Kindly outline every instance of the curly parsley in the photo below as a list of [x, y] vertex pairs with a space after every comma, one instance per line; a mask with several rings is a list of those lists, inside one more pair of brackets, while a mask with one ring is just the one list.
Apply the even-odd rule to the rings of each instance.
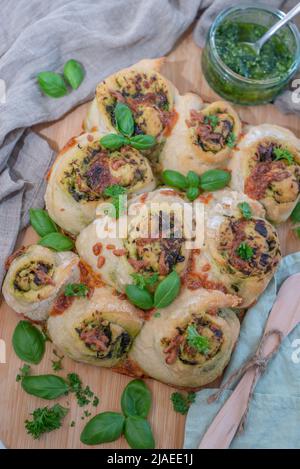
[[236, 252], [239, 257], [244, 260], [249, 260], [253, 257], [254, 253], [253, 248], [246, 243], [244, 242], [245, 243], [241, 243], [237, 249]]
[[31, 435], [34, 439], [38, 439], [43, 433], [50, 432], [61, 427], [64, 416], [68, 413], [68, 409], [64, 407], [59, 404], [55, 404], [52, 408], [47, 407], [35, 409], [30, 415], [32, 415], [34, 419], [25, 421], [25, 426], [27, 433]]
[[173, 410], [183, 415], [185, 415], [188, 411], [190, 406], [195, 400], [196, 396], [195, 392], [188, 392], [187, 395], [178, 392], [174, 392], [171, 396], [171, 400], [173, 404]]
[[187, 329], [187, 339], [188, 345], [192, 347], [198, 351], [200, 353], [207, 354], [209, 350], [210, 346], [209, 339], [199, 334], [195, 326], [193, 325], [189, 325]]

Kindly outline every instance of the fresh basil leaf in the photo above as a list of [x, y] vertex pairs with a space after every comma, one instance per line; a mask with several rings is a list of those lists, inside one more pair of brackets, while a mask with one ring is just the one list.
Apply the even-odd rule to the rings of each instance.
[[154, 306], [157, 308], [163, 308], [167, 306], [172, 303], [179, 293], [180, 289], [180, 278], [177, 272], [174, 271], [168, 275], [165, 279], [160, 282], [154, 294]]
[[46, 210], [40, 209], [31, 209], [29, 210], [30, 218], [30, 222], [35, 231], [42, 237], [50, 233], [59, 231], [58, 230], [56, 225], [53, 221], [49, 216]]
[[56, 232], [57, 233], [49, 233], [39, 240], [38, 244], [53, 249], [57, 251], [67, 251], [73, 249], [74, 245], [74, 242], [68, 237], [60, 233]]
[[189, 187], [198, 188], [200, 183], [200, 178], [198, 174], [193, 171], [189, 171], [186, 176], [187, 182], [189, 186]]
[[227, 171], [222, 170], [218, 169], [212, 169], [214, 170], [209, 170], [204, 173], [200, 176], [200, 188], [204, 191], [215, 191], [223, 188], [229, 184], [231, 178], [231, 174]]
[[136, 379], [129, 382], [125, 388], [122, 394], [121, 399], [121, 404], [122, 410], [125, 416], [137, 416], [145, 418], [147, 417], [151, 406], [151, 393], [149, 389], [145, 383], [142, 380]]
[[100, 143], [104, 148], [112, 150], [117, 150], [123, 146], [129, 144], [129, 139], [119, 134], [109, 134], [107, 135], [106, 135], [100, 139]]
[[82, 82], [84, 78], [84, 70], [81, 64], [75, 60], [73, 59], [69, 59], [64, 66], [64, 72], [63, 70], [65, 80], [69, 83], [74, 90], [78, 88]]
[[176, 171], [170, 170], [164, 170], [162, 174], [162, 179], [165, 184], [174, 187], [184, 190], [188, 187], [188, 185], [186, 177], [180, 173]]
[[88, 295], [89, 290], [88, 286], [82, 283], [77, 283], [72, 284], [67, 284], [65, 287], [64, 295], [67, 296], [84, 297]]
[[250, 206], [249, 203], [245, 202], [242, 202], [238, 204], [238, 207], [241, 213], [245, 219], [251, 219], [252, 215], [252, 211]]
[[36, 364], [40, 363], [45, 351], [45, 341], [43, 336], [39, 329], [27, 321], [23, 320], [19, 322], [14, 331], [12, 339], [13, 348], [17, 356], [22, 360], [29, 363]]
[[291, 214], [291, 220], [295, 223], [300, 222], [300, 203], [299, 201], [293, 210]]
[[114, 112], [116, 123], [117, 130], [124, 135], [124, 136], [129, 137], [133, 134], [134, 130], [134, 121], [133, 116], [131, 110], [126, 104], [119, 102], [118, 102], [115, 108]]
[[65, 380], [59, 376], [48, 374], [49, 375], [26, 376], [22, 379], [22, 387], [27, 393], [44, 399], [51, 400], [67, 394], [69, 390], [69, 386]]
[[153, 297], [149, 291], [145, 289], [143, 289], [135, 285], [127, 285], [125, 291], [126, 294], [130, 302], [136, 306], [144, 310], [148, 310], [152, 308], [153, 306]]
[[104, 412], [97, 415], [90, 420], [85, 426], [81, 434], [80, 439], [82, 443], [89, 445], [94, 445], [114, 441], [120, 437], [123, 431], [124, 424], [125, 420], [124, 416], [118, 413], [114, 412]]
[[152, 147], [156, 144], [156, 140], [155, 137], [149, 135], [145, 135], [141, 134], [142, 135], [137, 135], [130, 138], [130, 145], [134, 148], [138, 150], [146, 150]]
[[63, 96], [67, 94], [67, 89], [66, 84], [62, 76], [63, 75], [58, 74], [54, 72], [47, 71], [45, 72], [41, 72], [37, 75], [37, 79], [39, 86], [43, 93], [51, 97], [58, 98]]
[[186, 194], [187, 198], [191, 201], [193, 201], [199, 196], [200, 192], [198, 188], [199, 187], [189, 187], [186, 192]]
[[125, 424], [124, 435], [130, 447], [134, 449], [155, 449], [155, 443], [151, 428], [149, 422], [141, 417], [135, 416], [130, 416], [126, 418]]

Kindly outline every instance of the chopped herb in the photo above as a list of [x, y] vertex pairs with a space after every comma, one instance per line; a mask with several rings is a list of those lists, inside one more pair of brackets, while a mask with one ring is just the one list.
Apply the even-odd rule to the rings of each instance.
[[82, 283], [75, 283], [73, 284], [67, 284], [65, 287], [64, 295], [66, 296], [70, 296], [83, 297], [87, 296], [89, 290], [88, 286]]
[[209, 124], [212, 128], [214, 130], [219, 123], [219, 119], [217, 115], [207, 115], [206, 117], [205, 115], [204, 122], [205, 124]]
[[236, 252], [239, 257], [244, 260], [250, 260], [253, 256], [254, 253], [253, 248], [246, 243], [241, 243], [237, 249]]
[[190, 392], [186, 395], [183, 394], [178, 392], [174, 392], [171, 396], [171, 400], [173, 404], [173, 410], [184, 415], [188, 412], [190, 406], [195, 400], [196, 396], [195, 392]]
[[290, 165], [294, 163], [294, 158], [291, 152], [287, 149], [285, 149], [277, 147], [273, 151], [275, 155], [275, 161], [281, 160], [285, 160], [286, 161], [288, 165]]
[[74, 392], [77, 399], [77, 404], [81, 407], [82, 407], [91, 403], [93, 399], [97, 398], [98, 399], [91, 390], [89, 386], [83, 387], [82, 382], [78, 375], [75, 373], [71, 373], [67, 375], [67, 377], [68, 383], [70, 387], [70, 392]]
[[33, 413], [29, 414], [34, 418], [31, 420], [25, 420], [25, 427], [28, 434], [32, 435], [34, 439], [38, 439], [43, 433], [50, 432], [61, 427], [61, 422], [64, 417], [68, 412], [68, 409], [64, 407], [59, 404], [55, 404], [52, 408], [47, 407], [35, 409]]
[[195, 326], [193, 325], [189, 325], [187, 329], [187, 339], [188, 345], [194, 348], [200, 353], [207, 354], [210, 348], [209, 339], [199, 334]]
[[140, 287], [141, 288], [145, 288], [148, 286], [153, 286], [157, 283], [159, 279], [159, 275], [158, 273], [154, 273], [151, 275], [146, 276], [139, 273], [134, 273], [130, 275], [133, 277], [134, 283], [136, 285]]
[[157, 312], [154, 314], [155, 319], [156, 318], [157, 318], [161, 317], [161, 313]]
[[24, 377], [29, 375], [31, 371], [31, 369], [30, 365], [26, 364], [24, 364], [22, 368], [19, 369], [20, 372], [21, 373], [16, 376], [16, 380], [17, 382], [22, 380], [23, 378]]
[[232, 132], [231, 132], [228, 137], [226, 143], [228, 147], [233, 148], [236, 144], [236, 135]]
[[95, 407], [97, 407], [99, 403], [99, 398], [96, 396], [94, 396], [94, 398], [92, 402], [92, 405]]
[[70, 427], [75, 427], [75, 422], [73, 419], [70, 424]]
[[91, 414], [89, 411], [85, 410], [84, 413], [84, 417], [88, 417], [92, 415]]
[[57, 360], [52, 360], [52, 369], [57, 372], [63, 369], [62, 362], [62, 361], [64, 357], [63, 355], [61, 356], [58, 354], [56, 350], [53, 350], [53, 354], [59, 359]]
[[241, 213], [245, 219], [250, 219], [252, 216], [252, 211], [250, 205], [246, 202], [242, 202], [238, 204], [238, 207]]

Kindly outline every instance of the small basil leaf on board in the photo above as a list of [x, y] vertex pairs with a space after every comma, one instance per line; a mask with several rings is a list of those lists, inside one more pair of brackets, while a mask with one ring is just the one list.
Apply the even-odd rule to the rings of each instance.
[[150, 425], [148, 421], [141, 417], [135, 416], [130, 416], [126, 418], [124, 433], [124, 435], [130, 447], [134, 449], [155, 449], [155, 443], [154, 439]]
[[187, 182], [190, 187], [198, 188], [200, 183], [200, 178], [198, 174], [193, 171], [189, 171], [186, 176]]
[[40, 209], [31, 209], [29, 210], [30, 218], [30, 222], [35, 231], [42, 237], [50, 233], [59, 231], [58, 230], [56, 225], [53, 221], [49, 216], [46, 210]]
[[124, 136], [129, 137], [133, 134], [134, 130], [134, 121], [133, 116], [131, 110], [126, 104], [119, 102], [118, 102], [115, 108], [114, 112], [116, 123], [117, 130], [124, 135]]
[[13, 334], [12, 341], [13, 347], [16, 354], [20, 359], [26, 362], [34, 364], [38, 364], [43, 357], [45, 350], [45, 341], [44, 337], [37, 327], [36, 327], [29, 322], [22, 319], [17, 325]]
[[176, 171], [170, 170], [164, 170], [162, 174], [162, 179], [165, 184], [179, 189], [184, 190], [188, 187], [187, 181], [185, 176], [180, 173]]
[[47, 71], [45, 72], [41, 72], [37, 75], [37, 79], [39, 86], [43, 93], [50, 97], [57, 98], [67, 95], [67, 89], [66, 84], [62, 76], [63, 75], [58, 74], [54, 72]]
[[200, 192], [198, 188], [199, 187], [189, 187], [186, 192], [186, 194], [187, 198], [191, 201], [193, 201], [199, 196]]
[[130, 145], [134, 148], [138, 150], [146, 150], [152, 147], [156, 144], [156, 140], [153, 136], [149, 135], [137, 135], [130, 138]]
[[58, 376], [49, 374], [47, 375], [27, 376], [22, 379], [22, 386], [25, 391], [29, 394], [48, 400], [55, 399], [59, 397], [68, 393], [69, 387], [66, 381], [62, 378]]
[[81, 442], [88, 445], [94, 445], [117, 440], [122, 434], [125, 420], [124, 416], [118, 413], [114, 412], [104, 412], [97, 415], [90, 420], [85, 426], [81, 434], [80, 439]]
[[299, 201], [293, 210], [291, 214], [291, 220], [295, 223], [300, 222], [300, 203]]
[[73, 249], [74, 245], [74, 242], [68, 237], [60, 233], [56, 232], [57, 233], [49, 233], [39, 240], [38, 244], [53, 249], [57, 251], [67, 251]]
[[64, 66], [64, 70], [63, 71], [65, 80], [69, 83], [74, 90], [78, 88], [82, 82], [84, 77], [84, 70], [81, 64], [75, 60], [73, 59], [69, 59]]
[[218, 169], [213, 169], [215, 170], [209, 170], [204, 173], [200, 176], [200, 188], [204, 191], [215, 191], [223, 188], [229, 184], [231, 178], [231, 174], [227, 171], [222, 170]]
[[121, 404], [122, 410], [125, 416], [137, 416], [145, 418], [147, 417], [151, 406], [151, 393], [149, 389], [146, 385], [142, 380], [136, 379], [128, 383], [123, 392], [121, 398]]
[[177, 272], [174, 271], [168, 275], [165, 279], [160, 282], [154, 294], [154, 306], [157, 308], [163, 308], [167, 306], [172, 303], [179, 293], [180, 289], [180, 278]]
[[124, 135], [114, 134], [109, 134], [107, 135], [106, 135], [100, 139], [100, 143], [104, 148], [112, 150], [117, 150], [123, 146], [129, 143], [129, 139], [123, 136]]
[[136, 306], [144, 310], [152, 309], [153, 305], [153, 297], [149, 291], [145, 289], [143, 289], [135, 285], [127, 285], [125, 291], [126, 294], [130, 302]]

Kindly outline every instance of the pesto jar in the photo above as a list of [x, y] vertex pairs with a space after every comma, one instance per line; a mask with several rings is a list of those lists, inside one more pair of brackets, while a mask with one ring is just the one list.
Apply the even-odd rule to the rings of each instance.
[[256, 7], [249, 5], [230, 8], [223, 11], [216, 18], [210, 29], [202, 55], [202, 70], [209, 85], [221, 96], [227, 100], [238, 104], [251, 105], [266, 103], [272, 101], [288, 83], [298, 69], [300, 62], [300, 45], [298, 28], [290, 22], [274, 35], [263, 47], [259, 57], [250, 56], [243, 46], [242, 42], [254, 42], [258, 39], [276, 22], [284, 16], [283, 12], [264, 6]]

